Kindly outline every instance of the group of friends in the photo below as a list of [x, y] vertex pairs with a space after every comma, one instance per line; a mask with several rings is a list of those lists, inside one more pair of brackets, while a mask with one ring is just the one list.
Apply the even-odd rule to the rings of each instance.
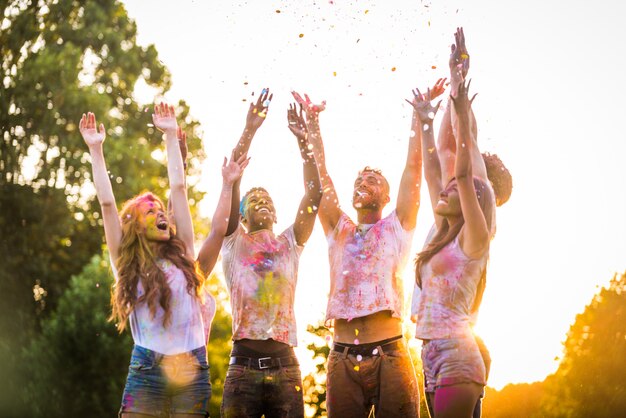
[[485, 286], [490, 243], [495, 231], [495, 206], [506, 202], [510, 193], [510, 177], [496, 156], [481, 155], [477, 145], [477, 128], [468, 91], [469, 57], [462, 28], [457, 28], [450, 58], [450, 95], [436, 144], [433, 123], [441, 102], [432, 104], [446, 89], [446, 79], [439, 79], [431, 89], [412, 91], [413, 115], [405, 165], [394, 210], [383, 218], [383, 209], [390, 200], [390, 186], [380, 171], [367, 166], [360, 171], [353, 186], [352, 204], [358, 216], [355, 223], [341, 208], [326, 165], [319, 116], [326, 106], [292, 92], [295, 102], [286, 112], [290, 130], [296, 138], [303, 164], [304, 193], [292, 225], [279, 234], [275, 234], [276, 208], [267, 190], [256, 186], [240, 197], [240, 184], [253, 138], [267, 116], [273, 95], [265, 88], [248, 110], [244, 132], [222, 167], [222, 187], [209, 234], [196, 254], [185, 179], [186, 135], [178, 126], [173, 106], [156, 104], [152, 122], [164, 135], [170, 191], [168, 206], [149, 191], [130, 199], [118, 211], [102, 151], [106, 131], [92, 113], [83, 114], [79, 127], [91, 156], [93, 179], [102, 213], [106, 239], [114, 274], [111, 318], [122, 332], [129, 323], [134, 343], [120, 411], [120, 417], [207, 417], [211, 388], [206, 351], [216, 304], [204, 285], [221, 252], [225, 279], [231, 299], [233, 345], [224, 386], [221, 410], [222, 417], [304, 417], [301, 370], [293, 348], [297, 343], [294, 301], [300, 255], [318, 217], [328, 243], [331, 282], [325, 321], [334, 331], [327, 367], [326, 405], [329, 417], [419, 417], [419, 388], [403, 332], [403, 271], [408, 261], [419, 207], [422, 172], [426, 180], [435, 220], [422, 251], [415, 256], [416, 287], [411, 311], [421, 343], [425, 394], [431, 417], [478, 417], [490, 361], [485, 346], [472, 330]]

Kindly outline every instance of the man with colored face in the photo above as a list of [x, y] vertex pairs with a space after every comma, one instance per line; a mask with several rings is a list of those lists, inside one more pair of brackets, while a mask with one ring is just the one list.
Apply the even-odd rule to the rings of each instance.
[[[265, 188], [257, 187], [248, 191], [239, 203], [239, 180], [234, 184], [229, 222], [222, 249], [225, 276], [231, 299], [233, 322], [233, 348], [226, 377], [221, 412], [225, 418], [258, 416], [275, 417], [304, 417], [301, 374], [293, 348], [297, 343], [294, 303], [299, 257], [312, 231], [322, 193], [315, 157], [308, 149], [308, 135], [302, 112], [298, 113], [294, 104], [288, 111], [289, 127], [297, 138], [303, 164], [305, 191], [293, 224], [279, 235], [274, 234], [273, 228], [277, 218], [273, 201]], [[265, 88], [256, 103], [251, 104], [244, 132], [233, 153], [235, 159], [247, 153], [254, 135], [265, 119], [272, 96]]]
[[330, 268], [330, 292], [325, 320], [334, 326], [333, 346], [329, 357], [327, 371], [327, 415], [332, 418], [368, 417], [373, 407], [376, 417], [417, 417], [419, 413], [419, 395], [414, 371], [406, 344], [402, 336], [403, 292], [402, 274], [408, 258], [419, 205], [421, 174], [421, 143], [415, 132], [410, 136], [406, 162], [394, 211], [384, 218], [381, 212], [390, 199], [388, 182], [379, 170], [366, 167], [358, 174], [353, 191], [353, 206], [357, 213], [357, 223], [353, 222], [339, 207], [334, 186], [326, 169], [323, 144], [319, 128], [319, 113], [326, 106], [312, 104], [309, 98], [293, 93], [295, 98], [307, 111], [307, 122], [324, 192], [318, 215], [328, 241]]

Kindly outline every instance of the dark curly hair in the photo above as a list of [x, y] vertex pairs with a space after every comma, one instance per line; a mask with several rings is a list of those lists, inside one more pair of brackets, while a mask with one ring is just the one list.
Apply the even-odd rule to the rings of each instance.
[[509, 200], [512, 192], [512, 178], [511, 174], [501, 160], [496, 154], [482, 153], [482, 155], [487, 171], [487, 176], [493, 188], [496, 200], [496, 206], [501, 206]]

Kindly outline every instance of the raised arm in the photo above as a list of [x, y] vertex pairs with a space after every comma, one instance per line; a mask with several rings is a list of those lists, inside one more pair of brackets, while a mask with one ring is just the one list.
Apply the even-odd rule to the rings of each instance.
[[[179, 146], [183, 163], [183, 168], [186, 173], [187, 164], [186, 162], [188, 153], [187, 140], [187, 134], [183, 131], [180, 125], [177, 129], [177, 137], [179, 142]], [[171, 198], [168, 201], [168, 217], [173, 220], [174, 218], [174, 213]]]
[[231, 203], [233, 186], [241, 177], [243, 172], [249, 161], [245, 153], [236, 160], [234, 159], [234, 150], [229, 161], [225, 158], [222, 168], [222, 174], [223, 182], [220, 197], [214, 214], [212, 220], [210, 233], [201, 246], [198, 256], [198, 263], [200, 270], [205, 277], [209, 275], [215, 266], [228, 225]]
[[342, 214], [333, 182], [327, 171], [325, 160], [325, 152], [319, 124], [319, 115], [325, 108], [326, 102], [324, 101], [320, 104], [313, 104], [308, 95], [304, 94], [304, 100], [297, 92], [292, 92], [294, 99], [302, 106], [306, 113], [308, 131], [309, 133], [309, 143], [313, 146], [313, 150], [318, 167], [321, 186], [323, 191], [323, 195], [320, 202], [318, 215], [324, 231], [327, 236], [336, 226]]
[[459, 85], [456, 97], [451, 96], [458, 116], [458, 124], [457, 153], [455, 167], [455, 174], [461, 207], [465, 223], [459, 237], [463, 251], [470, 257], [478, 258], [488, 249], [490, 238], [488, 223], [482, 211], [474, 184], [472, 150], [474, 146], [470, 131], [470, 116], [469, 111], [474, 98], [468, 99], [469, 82], [467, 87], [464, 82]]
[[[269, 110], [269, 106], [273, 97], [268, 88], [264, 88], [258, 98], [256, 102], [251, 103], [247, 114], [245, 127], [241, 137], [235, 147], [233, 153], [233, 157], [236, 161], [241, 157], [247, 154], [254, 136], [265, 120]], [[230, 210], [229, 221], [225, 236], [231, 235], [236, 229], [239, 223], [239, 214], [240, 186], [241, 178], [233, 184]]]
[[[415, 127], [415, 119], [413, 119], [412, 130], [409, 141], [406, 161], [399, 188], [396, 207], [396, 212], [403, 228], [408, 231], [414, 229], [420, 202], [420, 191], [422, 176], [422, 127]], [[429, 128], [432, 130], [432, 121]]]
[[322, 192], [319, 174], [314, 152], [310, 146], [308, 130], [301, 105], [299, 113], [296, 104], [292, 104], [289, 108], [287, 115], [290, 129], [297, 139], [300, 153], [303, 160], [303, 173], [305, 192], [296, 215], [294, 226], [294, 234], [298, 245], [304, 245], [310, 236], [313, 229], [316, 217], [322, 196]]
[[[454, 168], [457, 149], [456, 148], [455, 132], [458, 128], [457, 116], [451, 100], [445, 110], [442, 121], [438, 139], [438, 150], [440, 157], [442, 168], [443, 182], [446, 183], [454, 176]], [[451, 46], [451, 52], [449, 62], [451, 96], [455, 96], [459, 86], [467, 76], [470, 64], [470, 57], [466, 46], [463, 28], [457, 28], [454, 35], [455, 41]], [[469, 111], [470, 129], [471, 137], [474, 143], [471, 157], [473, 165], [474, 175], [488, 182], [486, 168], [477, 144], [477, 126], [475, 117], [472, 109], [470, 107]]]
[[[421, 137], [422, 156], [424, 168], [424, 173], [428, 189], [433, 212], [438, 203], [439, 197], [444, 185], [442, 179], [441, 165], [435, 143], [433, 126], [434, 118], [439, 108], [441, 101], [434, 106], [430, 103], [430, 98], [441, 94], [439, 90], [434, 91], [428, 90], [425, 96], [418, 89], [413, 90], [413, 101], [406, 101], [414, 107], [412, 122], [412, 132], [416, 135]], [[442, 218], [435, 214], [435, 221], [439, 229]], [[445, 79], [440, 79], [434, 86], [442, 86]]]
[[165, 139], [167, 154], [167, 160], [168, 174], [170, 186], [170, 198], [174, 215], [177, 236], [185, 243], [188, 254], [192, 259], [195, 259], [194, 245], [193, 244], [194, 236], [192, 220], [188, 203], [185, 179], [184, 166], [179, 143], [177, 136], [178, 132], [178, 127], [173, 106], [160, 103], [155, 106], [153, 116], [154, 125], [165, 134]]
[[111, 184], [107, 170], [103, 152], [103, 144], [106, 134], [104, 126], [101, 122], [99, 126], [99, 130], [96, 129], [96, 119], [94, 113], [88, 112], [88, 115], [83, 114], [79, 124], [79, 129], [82, 136], [89, 149], [92, 165], [93, 179], [98, 200], [100, 204], [104, 224], [105, 234], [105, 239], [110, 253], [113, 260], [117, 260], [122, 236], [122, 229]]

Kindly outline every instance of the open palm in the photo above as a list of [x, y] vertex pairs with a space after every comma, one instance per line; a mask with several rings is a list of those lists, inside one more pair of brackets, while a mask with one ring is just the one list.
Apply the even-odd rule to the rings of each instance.
[[104, 142], [106, 135], [105, 129], [103, 124], [101, 123], [98, 131], [96, 128], [96, 120], [95, 116], [92, 112], [88, 112], [87, 115], [83, 114], [79, 123], [79, 130], [85, 142], [89, 146], [97, 145]]

